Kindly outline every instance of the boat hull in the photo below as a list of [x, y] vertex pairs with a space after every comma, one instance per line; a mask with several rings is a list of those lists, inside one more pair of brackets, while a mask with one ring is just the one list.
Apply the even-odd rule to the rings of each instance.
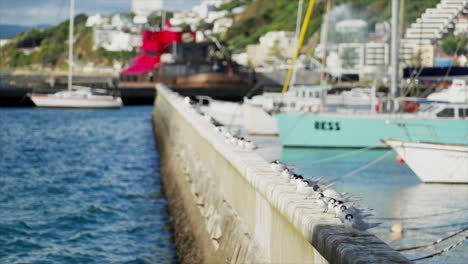
[[29, 97], [34, 104], [38, 107], [64, 108], [118, 108], [122, 107], [122, 100], [119, 98], [70, 98], [50, 96], [46, 95], [33, 94], [29, 96]]
[[276, 118], [274, 116], [270, 115], [261, 107], [247, 104], [242, 104], [243, 122], [243, 127], [247, 130], [249, 134], [258, 135], [278, 135], [278, 131]]
[[391, 138], [397, 138], [410, 141], [441, 142], [455, 144], [468, 144], [468, 139], [466, 136], [468, 129], [468, 122], [465, 120], [436, 120], [406, 119], [387, 117], [376, 117], [376, 115], [366, 116], [352, 115], [348, 116], [317, 114], [289, 113], [282, 113], [275, 116], [277, 117], [279, 132], [281, 144], [286, 147], [320, 147], [353, 148], [375, 147], [387, 148], [380, 140]]
[[423, 182], [434, 183], [468, 183], [468, 145], [439, 144], [433, 143], [419, 143], [390, 139], [385, 141], [385, 143], [392, 147], [403, 159], [406, 163]]

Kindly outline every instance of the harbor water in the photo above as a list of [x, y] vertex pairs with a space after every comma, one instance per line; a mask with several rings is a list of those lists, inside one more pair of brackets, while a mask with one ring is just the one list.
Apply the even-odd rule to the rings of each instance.
[[0, 263], [178, 263], [166, 201], [162, 192], [159, 171], [159, 161], [153, 138], [151, 123], [152, 106], [138, 106], [112, 110], [78, 110], [23, 108], [0, 108]]
[[[323, 177], [329, 181], [336, 182], [333, 188], [341, 192], [347, 192], [361, 199], [357, 203], [358, 207], [368, 207], [373, 209], [369, 222], [381, 222], [381, 226], [368, 230], [377, 236], [395, 249], [408, 248], [428, 244], [460, 231], [465, 230], [451, 238], [435, 245], [413, 250], [400, 251], [409, 259], [415, 259], [429, 255], [442, 250], [465, 239], [468, 233], [468, 184], [426, 184], [420, 181], [414, 173], [404, 164], [399, 164], [396, 160], [396, 153], [386, 149], [325, 149], [303, 148], [281, 148], [278, 137], [253, 137], [259, 146], [258, 152], [268, 160], [279, 159], [283, 162], [295, 168], [296, 172], [301, 174], [305, 177]], [[466, 240], [458, 246], [440, 255], [420, 260], [414, 263], [442, 263], [455, 264], [468, 263], [468, 241]], [[391, 227], [400, 225], [403, 227], [403, 233], [391, 232]]]

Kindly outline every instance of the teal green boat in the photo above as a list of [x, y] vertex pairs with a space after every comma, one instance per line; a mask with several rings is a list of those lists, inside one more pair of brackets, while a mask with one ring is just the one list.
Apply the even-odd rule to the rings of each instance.
[[350, 113], [346, 114], [334, 113], [281, 113], [276, 115], [281, 143], [284, 147], [317, 147], [352, 148], [363, 148], [368, 147], [387, 148], [381, 141], [390, 138], [396, 138], [409, 141], [454, 144], [468, 144], [468, 104], [450, 104], [439, 103], [426, 105], [419, 113], [397, 114], [362, 113]]

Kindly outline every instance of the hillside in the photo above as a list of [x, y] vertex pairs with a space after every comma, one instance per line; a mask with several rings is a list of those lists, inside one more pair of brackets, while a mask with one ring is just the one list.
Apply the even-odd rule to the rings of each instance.
[[[227, 32], [224, 36], [224, 40], [235, 50], [244, 49], [246, 45], [257, 43], [260, 36], [264, 35], [268, 31], [282, 30], [289, 31], [294, 31], [296, 26], [298, 1], [284, 0], [255, 0], [244, 13], [237, 17], [234, 24]], [[373, 30], [375, 23], [390, 19], [391, 15], [391, 1], [385, 0], [334, 0], [332, 3], [332, 9], [341, 6], [346, 5], [351, 12], [347, 15], [353, 18], [358, 18], [366, 20], [369, 24], [369, 30]], [[412, 1], [405, 1], [404, 11], [405, 9], [404, 19], [406, 25], [416, 20], [426, 8], [435, 6], [440, 0], [410, 0]], [[312, 16], [307, 36], [310, 37], [319, 30], [325, 9], [325, 0], [317, 0]], [[303, 11], [305, 15], [308, 1], [305, 0]], [[342, 15], [337, 11], [335, 17]]]
[[[26, 32], [21, 33], [8, 44], [0, 48], [0, 53], [2, 57], [0, 61], [0, 68], [6, 69], [11, 68], [32, 68], [32, 69], [45, 67], [54, 69], [55, 68], [65, 69], [68, 67], [66, 62], [68, 54], [68, 35], [69, 21], [67, 20], [57, 25], [46, 29], [39, 30], [34, 28]], [[128, 62], [131, 58], [135, 56], [135, 52], [112, 52], [101, 49], [93, 50], [93, 40], [92, 29], [85, 26], [87, 15], [80, 14], [75, 17], [74, 22], [75, 43], [74, 48], [74, 61], [77, 65], [91, 62], [97, 65], [111, 67], [114, 59], [124, 62]]]
[[[244, 50], [247, 45], [258, 43], [259, 37], [270, 31], [294, 31], [296, 26], [297, 10], [299, 0], [235, 0], [222, 6], [222, 10], [231, 10], [237, 6], [248, 5], [247, 11], [235, 17], [233, 26], [223, 35], [221, 40], [229, 44], [232, 50]], [[68, 67], [66, 62], [68, 49], [68, 20], [47, 29], [32, 29], [27, 32], [19, 34], [12, 42], [0, 48], [0, 53], [2, 57], [0, 61], [0, 68], [4, 69], [21, 68], [35, 70], [43, 68], [58, 69], [64, 70]], [[75, 45], [74, 60], [77, 65], [92, 63], [96, 66], [111, 67], [116, 60], [126, 64], [135, 56], [135, 52], [113, 52], [102, 49], [93, 50], [93, 40], [92, 29], [84, 26], [88, 16], [82, 14], [75, 16]], [[368, 22], [367, 32], [373, 31], [375, 23], [389, 20], [391, 16], [391, 1], [385, 0], [333, 0], [332, 5], [332, 20], [341, 20], [346, 18], [363, 19]], [[320, 26], [325, 9], [325, 0], [316, 0], [316, 5], [314, 9], [307, 34], [308, 44], [304, 50], [309, 53], [318, 42]], [[435, 6], [440, 0], [406, 0], [404, 8], [405, 12], [404, 17], [405, 25], [416, 20], [426, 8]], [[303, 14], [305, 13], [308, 1], [304, 0]], [[337, 36], [331, 31], [330, 39]]]

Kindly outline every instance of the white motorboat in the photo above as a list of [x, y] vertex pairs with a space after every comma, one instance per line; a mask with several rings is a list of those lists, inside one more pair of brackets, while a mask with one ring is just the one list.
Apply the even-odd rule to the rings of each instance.
[[468, 145], [430, 143], [405, 141], [394, 139], [387, 139], [384, 142], [398, 153], [406, 163], [423, 182], [442, 183], [468, 183]]
[[439, 101], [455, 103], [468, 103], [468, 88], [464, 79], [454, 79], [451, 86], [450, 87], [439, 92], [431, 93], [433, 94], [428, 95], [427, 99], [433, 101]]
[[242, 127], [243, 123], [243, 118], [241, 110], [241, 106], [239, 103], [217, 100], [211, 98], [207, 96], [197, 96], [198, 102], [199, 107], [200, 111], [207, 115], [213, 117], [217, 121], [228, 127]]
[[73, 61], [73, 45], [74, 9], [74, 0], [70, 0], [70, 12], [69, 35], [69, 53], [68, 89], [64, 91], [60, 91], [52, 94], [44, 94], [34, 93], [27, 95], [37, 107], [48, 107], [71, 108], [120, 108], [123, 104], [121, 98], [112, 94], [96, 93], [90, 88], [72, 85]]

